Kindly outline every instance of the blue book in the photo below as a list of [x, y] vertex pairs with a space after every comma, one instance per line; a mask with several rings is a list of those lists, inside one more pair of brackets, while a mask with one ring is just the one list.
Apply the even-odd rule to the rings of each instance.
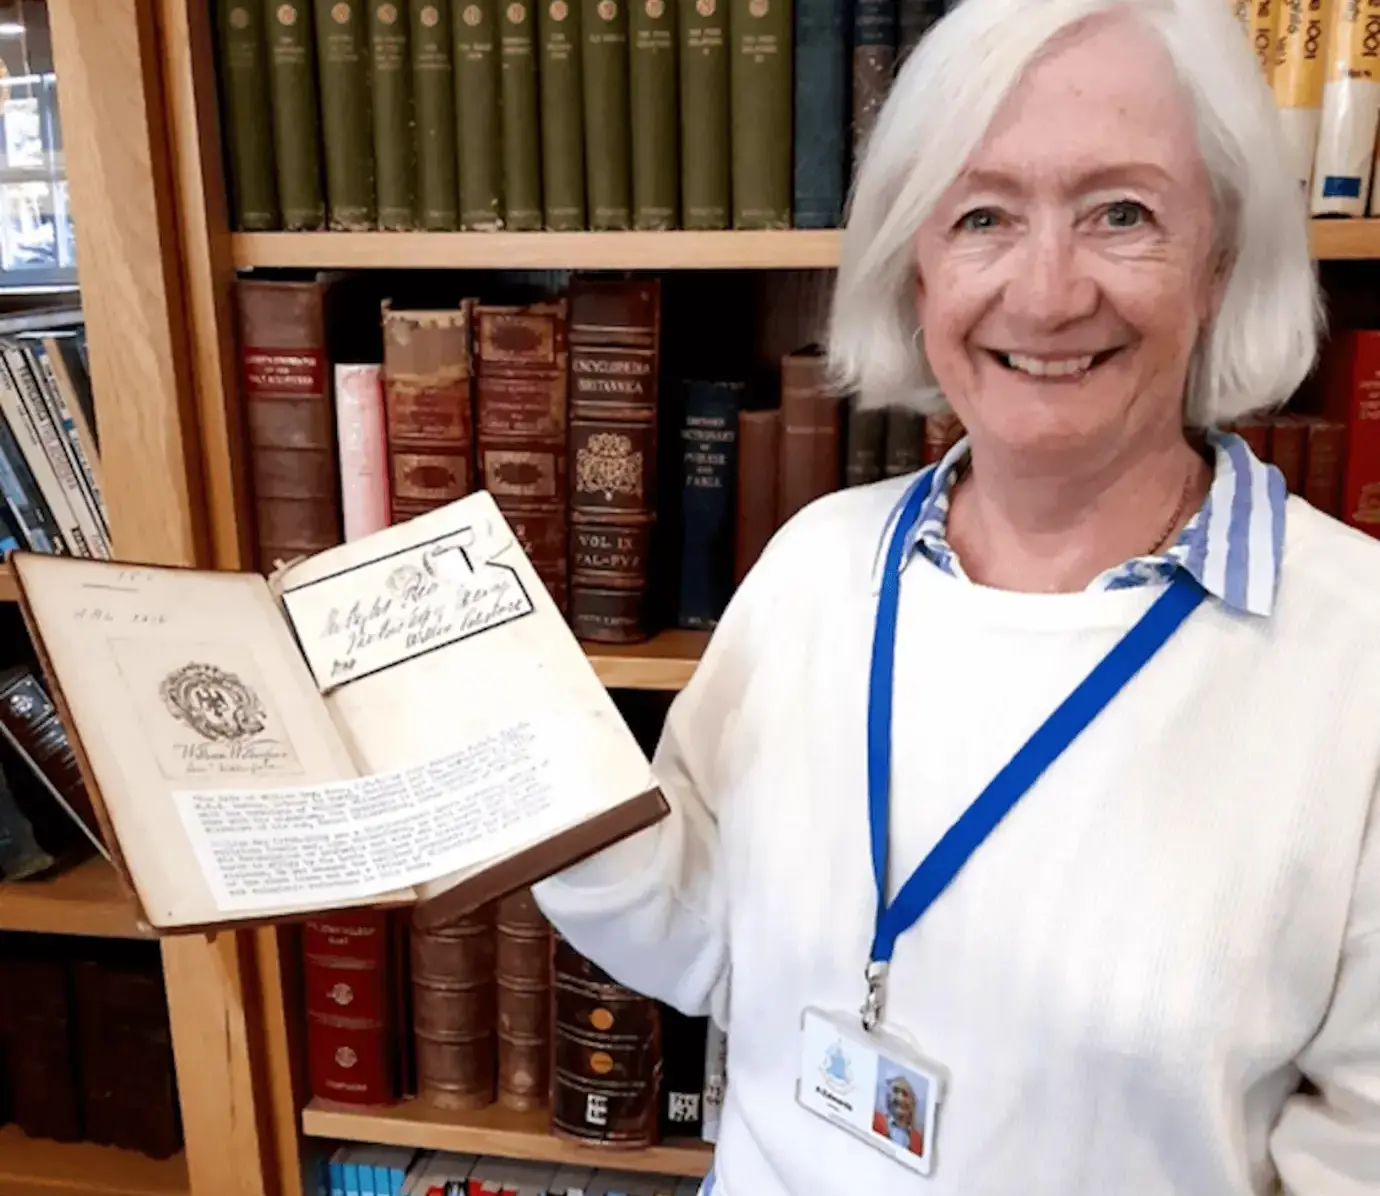
[[709, 630], [715, 626], [733, 592], [734, 536], [737, 523], [737, 470], [738, 416], [746, 395], [745, 383], [732, 381], [694, 380], [685, 381], [680, 426], [681, 470], [681, 544], [676, 622], [682, 628]]

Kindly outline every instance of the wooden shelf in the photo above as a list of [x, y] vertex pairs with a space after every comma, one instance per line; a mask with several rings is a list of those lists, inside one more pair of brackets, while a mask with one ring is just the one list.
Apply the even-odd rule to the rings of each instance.
[[17, 586], [11, 566], [6, 562], [0, 562], [0, 602], [16, 602], [18, 598]]
[[0, 1191], [6, 1196], [170, 1196], [187, 1196], [191, 1188], [184, 1155], [161, 1161], [130, 1151], [84, 1143], [61, 1143], [29, 1138], [12, 1125], [0, 1129]]
[[[232, 234], [232, 255], [236, 268], [347, 269], [351, 268], [590, 269], [825, 269], [837, 266], [841, 247], [838, 229], [773, 231], [555, 232], [280, 232]], [[1313, 255], [1320, 260], [1380, 258], [1380, 219], [1349, 218], [1312, 220]]]
[[699, 232], [678, 230], [661, 232], [366, 232], [244, 233], [231, 236], [235, 267], [358, 268], [584, 269], [718, 269], [833, 268], [839, 259], [838, 230], [724, 231]]
[[138, 921], [134, 904], [126, 895], [112, 866], [99, 856], [93, 857], [50, 878], [0, 884], [0, 929], [5, 930], [121, 938], [152, 937], [152, 932]]
[[664, 631], [647, 642], [625, 646], [586, 644], [585, 649], [601, 681], [609, 688], [679, 691], [688, 682], [698, 663], [708, 639], [708, 633], [678, 630]]
[[709, 1145], [694, 1140], [637, 1150], [622, 1150], [576, 1143], [555, 1137], [547, 1131], [548, 1112], [515, 1113], [496, 1105], [475, 1112], [449, 1114], [412, 1100], [395, 1106], [361, 1109], [314, 1101], [302, 1111], [303, 1133], [313, 1137], [424, 1149], [487, 1154], [504, 1158], [611, 1168], [630, 1171], [701, 1177], [707, 1172], [713, 1154]]

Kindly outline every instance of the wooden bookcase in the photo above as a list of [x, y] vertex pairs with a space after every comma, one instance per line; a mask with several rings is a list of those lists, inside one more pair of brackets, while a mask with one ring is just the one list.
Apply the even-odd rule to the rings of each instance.
[[[236, 270], [259, 267], [347, 268], [444, 268], [829, 269], [837, 263], [840, 237], [835, 231], [610, 233], [231, 233], [225, 197], [208, 0], [48, 0], [107, 491], [117, 555], [131, 560], [233, 569], [249, 563], [249, 525], [235, 373], [232, 293]], [[165, 1164], [97, 1147], [34, 1143], [0, 1130], [0, 1189], [7, 1193], [187, 1193], [205, 1196], [308, 1196], [304, 1168], [313, 1139], [365, 1141], [556, 1160], [599, 1160], [623, 1167], [703, 1175], [711, 1156], [703, 1145], [669, 1145], [629, 1155], [559, 1142], [544, 1132], [544, 1117], [498, 1111], [448, 1117], [413, 1104], [365, 1112], [306, 1103], [297, 1013], [285, 990], [279, 931], [256, 930], [161, 940], [186, 1138], [185, 1155]], [[44, 885], [0, 890], [0, 928], [45, 933], [143, 936], [114, 873], [96, 861]], [[636, 647], [590, 652], [606, 685], [677, 691], [693, 673], [705, 636], [672, 631]], [[1312, 246], [1318, 259], [1380, 259], [1380, 220], [1315, 221]], [[0, 601], [14, 600], [13, 580], [0, 568]]]

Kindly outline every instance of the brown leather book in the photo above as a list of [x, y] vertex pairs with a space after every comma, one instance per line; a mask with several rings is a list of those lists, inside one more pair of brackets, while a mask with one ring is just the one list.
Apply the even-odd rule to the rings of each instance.
[[770, 409], [742, 411], [739, 417], [738, 501], [735, 543], [735, 583], [740, 583], [756, 561], [779, 525], [778, 477], [779, 473], [781, 411], [778, 406]]
[[651, 633], [647, 598], [649, 558], [655, 515], [661, 295], [659, 278], [612, 280], [576, 277], [569, 288], [569, 330], [571, 382], [571, 622], [577, 638], [590, 641], [627, 643], [645, 640]]
[[924, 422], [924, 465], [937, 464], [964, 435], [965, 431], [957, 416], [950, 412], [926, 415]]
[[1301, 416], [1286, 413], [1273, 417], [1270, 438], [1270, 462], [1282, 472], [1288, 493], [1302, 494], [1303, 490], [1307, 433], [1307, 424]]
[[391, 965], [395, 955], [388, 912], [376, 909], [354, 909], [308, 919], [302, 933], [303, 976], [308, 1046], [308, 1083], [314, 1097], [344, 1103], [376, 1105], [394, 1102], [401, 1095], [400, 1068], [396, 1047], [401, 1016], [395, 1000], [396, 988]]
[[660, 1012], [656, 1001], [621, 986], [557, 934], [553, 933], [552, 976], [553, 1052], [550, 1129], [556, 1136], [629, 1149], [655, 1145], [659, 1139], [659, 1099], [662, 1065]]
[[1335, 517], [1341, 517], [1346, 455], [1346, 427], [1341, 421], [1311, 415], [1307, 420], [1308, 431], [1306, 440], [1303, 497], [1317, 509]]
[[66, 943], [41, 936], [14, 936], [0, 947], [0, 997], [4, 1010], [5, 1080], [9, 1089], [11, 1120], [31, 1138], [78, 1142], [82, 1136], [79, 1052], [72, 1009], [71, 974]]
[[779, 522], [783, 524], [811, 501], [840, 488], [841, 402], [828, 386], [826, 376], [827, 361], [822, 351], [812, 346], [784, 356], [781, 366], [781, 422], [779, 468]]
[[887, 409], [883, 459], [883, 477], [894, 477], [918, 471], [924, 463], [925, 416], [908, 408], [892, 407]]
[[278, 564], [340, 544], [343, 537], [331, 365], [327, 350], [327, 285], [324, 281], [296, 282], [241, 279], [236, 282], [242, 373], [251, 486], [254, 504], [257, 566], [268, 573]]
[[471, 335], [474, 301], [466, 299], [454, 310], [398, 310], [387, 300], [382, 305], [384, 395], [389, 457], [392, 520], [398, 523], [465, 496], [475, 489]]
[[542, 1107], [547, 1101], [550, 1051], [551, 928], [528, 889], [524, 888], [498, 901], [496, 917], [497, 1038], [498, 1101], [507, 1108], [524, 1111]]
[[567, 305], [564, 299], [521, 307], [478, 306], [475, 310], [476, 428], [480, 485], [491, 493], [562, 614], [568, 613], [569, 491], [567, 477], [568, 435], [568, 354], [566, 333]]
[[419, 1097], [437, 1107], [455, 1110], [472, 1110], [493, 1104], [496, 1094], [496, 962], [495, 907], [491, 902], [470, 914], [437, 925], [414, 919], [411, 936], [411, 969], [414, 1044]]

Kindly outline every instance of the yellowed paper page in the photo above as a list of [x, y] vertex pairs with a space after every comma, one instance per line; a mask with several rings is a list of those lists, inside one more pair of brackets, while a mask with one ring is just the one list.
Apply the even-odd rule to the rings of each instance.
[[417, 886], [424, 896], [444, 889], [471, 872], [656, 787], [649, 763], [489, 494], [482, 491], [364, 539], [341, 545], [286, 570], [274, 580], [302, 651], [364, 774], [423, 764], [524, 726], [536, 734], [535, 755], [563, 762], [541, 811], [531, 811], [512, 836], [486, 839], [490, 855], [465, 863], [435, 884]]
[[[197, 926], [223, 921], [228, 911], [218, 903], [185, 827], [177, 792], [326, 784], [356, 776], [352, 757], [319, 695], [263, 578], [256, 575], [126, 567], [106, 562], [20, 553], [14, 562], [139, 897], [151, 922], [158, 927]], [[282, 901], [258, 909], [264, 916], [300, 912], [304, 904], [285, 888]]]

